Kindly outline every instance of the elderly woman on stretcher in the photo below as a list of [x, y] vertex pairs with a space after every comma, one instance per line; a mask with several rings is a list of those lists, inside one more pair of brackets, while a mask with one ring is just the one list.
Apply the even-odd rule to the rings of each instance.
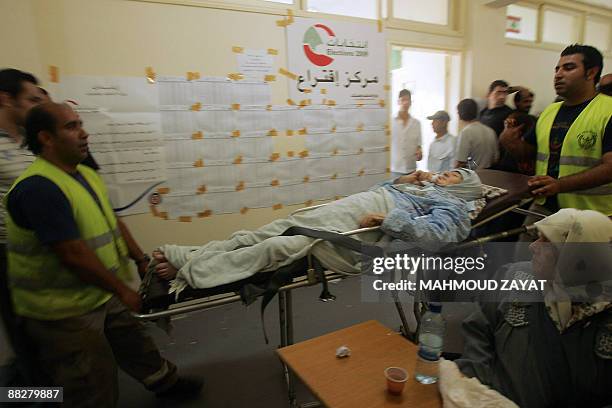
[[[336, 232], [344, 232], [366, 227], [380, 226], [380, 230], [358, 235], [359, 240], [370, 242], [381, 242], [400, 239], [432, 252], [449, 243], [462, 241], [469, 235], [471, 223], [469, 213], [471, 202], [482, 197], [482, 184], [476, 173], [466, 169], [458, 169], [437, 174], [418, 171], [378, 185], [368, 191], [352, 195], [324, 206], [297, 213], [286, 218], [276, 220], [254, 231], [237, 231], [226, 240], [210, 242], [202, 246], [164, 245], [152, 254], [157, 262], [156, 271], [159, 276], [169, 280], [173, 279], [171, 291], [179, 292], [187, 286], [195, 288], [208, 288], [244, 279], [258, 272], [272, 271], [289, 264], [305, 256], [314, 238], [303, 236], [280, 236], [284, 231], [293, 226]], [[331, 244], [324, 243], [315, 247], [313, 253], [325, 268], [348, 273], [357, 273], [360, 269], [359, 256], [350, 250], [333, 248]]]

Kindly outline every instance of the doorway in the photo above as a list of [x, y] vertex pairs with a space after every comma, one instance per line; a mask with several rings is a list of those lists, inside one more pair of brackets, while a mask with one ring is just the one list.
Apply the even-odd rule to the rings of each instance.
[[392, 120], [396, 117], [399, 109], [397, 102], [399, 91], [403, 89], [409, 89], [412, 95], [412, 105], [410, 111], [411, 116], [419, 120], [421, 124], [422, 137], [423, 159], [417, 163], [417, 169], [427, 170], [427, 159], [429, 151], [429, 147], [435, 136], [431, 126], [431, 121], [426, 118], [439, 110], [445, 110], [451, 117], [448, 130], [454, 137], [458, 135], [458, 120], [456, 109], [459, 100], [461, 60], [461, 54], [457, 52], [397, 46], [392, 46], [390, 67], [391, 67], [391, 108]]

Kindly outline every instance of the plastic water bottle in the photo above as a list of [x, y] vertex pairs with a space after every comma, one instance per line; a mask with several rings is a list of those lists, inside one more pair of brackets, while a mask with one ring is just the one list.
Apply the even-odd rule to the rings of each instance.
[[418, 338], [419, 344], [415, 372], [415, 376], [417, 381], [423, 384], [432, 384], [437, 382], [438, 378], [438, 371], [439, 359], [442, 352], [444, 340], [445, 322], [441, 314], [441, 304], [437, 303], [429, 303], [429, 309], [423, 316]]

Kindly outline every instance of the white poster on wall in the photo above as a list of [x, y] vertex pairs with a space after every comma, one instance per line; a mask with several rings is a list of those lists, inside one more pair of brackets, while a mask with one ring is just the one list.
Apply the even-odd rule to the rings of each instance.
[[295, 22], [287, 27], [288, 70], [297, 76], [289, 81], [289, 94], [296, 102], [309, 98], [313, 104], [323, 103], [323, 99], [332, 100], [339, 104], [373, 104], [385, 99], [384, 86], [385, 82], [386, 50], [383, 32], [378, 32], [376, 24], [366, 24], [305, 18], [295, 18]]

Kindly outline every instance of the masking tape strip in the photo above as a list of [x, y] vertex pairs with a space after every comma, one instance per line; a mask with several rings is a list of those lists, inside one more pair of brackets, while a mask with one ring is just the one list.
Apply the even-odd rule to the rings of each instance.
[[179, 218], [178, 216], [178, 221], [181, 222], [191, 222], [191, 217], [189, 216], [180, 216]]
[[307, 207], [312, 206], [314, 202], [313, 200], [306, 200], [308, 201], [304, 202], [304, 205]]
[[246, 214], [249, 210], [249, 208], [247, 207], [242, 207], [240, 210], [240, 214]]
[[294, 131], [290, 129], [287, 129], [286, 132], [286, 136], [292, 136], [294, 135]]
[[278, 51], [277, 49], [269, 48], [267, 50], [267, 54], [270, 55], [278, 55]]
[[289, 151], [287, 151], [287, 156], [289, 157], [293, 157], [295, 156], [295, 152], [291, 150]]
[[190, 81], [200, 79], [200, 73], [198, 72], [187, 72], [186, 77], [188, 81]]
[[278, 179], [275, 179], [271, 181], [270, 185], [275, 187], [280, 185], [280, 183]]
[[377, 28], [379, 33], [381, 33], [383, 30], [383, 22], [380, 18], [378, 21], [377, 19]]
[[50, 65], [48, 69], [49, 75], [49, 79], [51, 83], [59, 83], [59, 69], [57, 66], [51, 65]]
[[389, 91], [391, 90], [391, 86], [389, 85], [384, 85], [383, 87], [385, 91]]
[[280, 159], [280, 154], [278, 153], [272, 153], [269, 158], [270, 161], [275, 161], [279, 159]]
[[271, 129], [267, 132], [267, 136], [278, 136], [278, 131], [275, 129]]
[[378, 101], [380, 102], [378, 102], [381, 107], [385, 107], [386, 103], [382, 98], [381, 100]]
[[268, 82], [272, 82], [276, 81], [276, 75], [271, 75], [271, 74], [269, 75], [265, 75], [264, 80], [264, 81]]
[[309, 154], [308, 150], [304, 150], [300, 152], [299, 155], [302, 158], [308, 157], [309, 155]]
[[230, 79], [236, 81], [242, 80], [245, 77], [240, 73], [230, 73], [226, 76]]
[[283, 204], [279, 204], [281, 203], [277, 204], [276, 204], [272, 206], [272, 209], [275, 210], [279, 210], [283, 208]]
[[293, 106], [295, 106], [295, 102], [291, 99], [287, 99], [287, 104]]
[[327, 89], [323, 88], [321, 88], [320, 91], [321, 94], [327, 94]]
[[197, 190], [199, 192], [197, 193], [202, 193], [202, 194], [207, 192], [207, 188], [206, 185], [203, 185], [199, 186]]
[[303, 183], [308, 183], [310, 181], [310, 177], [308, 176], [304, 176], [303, 179]]
[[283, 68], [279, 68], [279, 69], [278, 73], [287, 77], [293, 80], [297, 80], [297, 75]]
[[236, 191], [239, 191], [244, 190], [245, 186], [245, 185], [244, 181], [240, 181], [235, 188]]
[[199, 159], [194, 162], [194, 167], [204, 167], [204, 163], [202, 159]]
[[240, 110], [241, 105], [237, 103], [231, 105], [232, 110]]
[[145, 74], [146, 78], [149, 83], [155, 83], [156, 75], [156, 74], [151, 66], [145, 68]]
[[202, 131], [198, 131], [193, 133], [192, 134], [192, 139], [195, 140], [203, 139], [203, 135]]
[[168, 220], [168, 213], [166, 212], [160, 212], [159, 215], [159, 217], [165, 220]]
[[202, 212], [200, 212], [196, 215], [198, 215], [198, 218], [203, 218], [210, 217], [213, 213], [211, 212], [213, 211], [209, 209]]
[[240, 155], [238, 155], [238, 157], [237, 155], [233, 161], [233, 164], [238, 164], [242, 163], [243, 157]]
[[161, 187], [157, 189], [157, 192], [160, 194], [168, 194], [170, 192], [170, 188], [166, 187]]
[[232, 46], [232, 52], [237, 53], [243, 53], [244, 49], [243, 47], [237, 46]]
[[191, 105], [190, 110], [193, 111], [200, 111], [201, 107], [201, 103], [198, 102]]
[[239, 137], [241, 135], [240, 130], [234, 130], [232, 133], [232, 137]]
[[298, 132], [299, 135], [306, 135], [307, 133], [307, 129], [305, 128], [301, 128], [303, 129], [299, 129]]

